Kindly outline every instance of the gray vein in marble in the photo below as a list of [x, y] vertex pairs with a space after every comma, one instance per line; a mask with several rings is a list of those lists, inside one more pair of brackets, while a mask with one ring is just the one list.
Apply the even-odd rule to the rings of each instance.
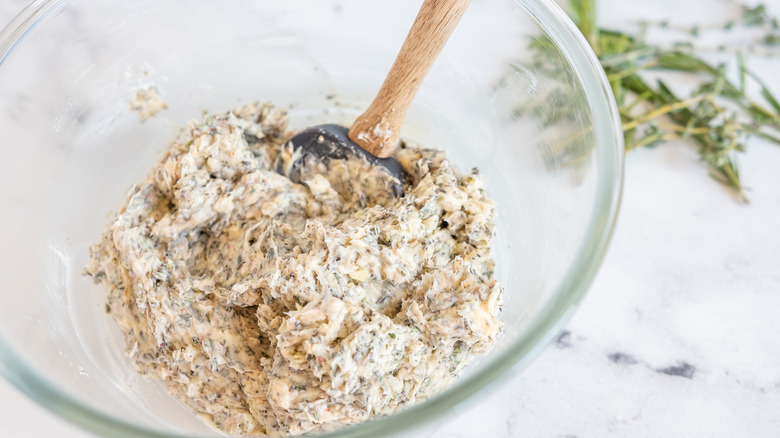
[[625, 353], [618, 352], [612, 353], [606, 357], [612, 362], [619, 365], [633, 365], [637, 363], [637, 360], [632, 356]]
[[656, 370], [656, 372], [667, 375], [672, 376], [676, 376], [685, 378], [692, 379], [696, 371], [696, 367], [686, 362], [680, 362], [676, 365], [670, 366], [662, 368]]
[[675, 364], [661, 367], [653, 367], [646, 363], [641, 361], [632, 355], [624, 352], [615, 352], [607, 354], [606, 358], [612, 363], [622, 367], [629, 367], [640, 363], [648, 369], [654, 370], [657, 373], [675, 377], [680, 377], [688, 379], [692, 379], [696, 372], [697, 368], [693, 365], [685, 361], [679, 360]]
[[570, 330], [563, 330], [558, 336], [555, 340], [553, 345], [558, 348], [563, 349], [572, 347], [572, 338]]

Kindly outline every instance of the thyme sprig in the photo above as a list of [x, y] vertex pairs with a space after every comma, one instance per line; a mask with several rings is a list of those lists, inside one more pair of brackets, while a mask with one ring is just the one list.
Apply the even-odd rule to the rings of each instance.
[[[752, 7], [740, 6], [740, 18], [718, 25], [683, 27], [664, 22], [656, 23], [644, 22], [636, 35], [597, 27], [596, 19], [596, 0], [570, 0], [573, 18], [599, 58], [613, 90], [621, 117], [627, 150], [654, 146], [673, 139], [689, 140], [697, 145], [700, 158], [709, 167], [714, 178], [732, 189], [740, 200], [747, 201], [735, 155], [745, 151], [747, 140], [755, 135], [780, 145], [780, 103], [763, 80], [748, 67], [746, 60], [747, 50], [719, 45], [717, 52], [733, 54], [732, 62], [714, 64], [704, 60], [694, 44], [686, 41], [671, 45], [655, 44], [644, 37], [648, 27], [682, 31], [694, 37], [704, 32], [727, 32], [737, 27], [760, 28], [763, 32], [759, 42], [771, 53], [780, 43], [780, 32], [777, 20], [769, 16], [764, 5]], [[649, 80], [646, 74], [651, 71], [658, 73], [673, 72], [694, 78], [698, 85], [689, 95], [679, 96], [663, 79]], [[542, 55], [551, 48], [545, 41], [535, 40], [531, 46]], [[750, 82], [760, 90], [760, 99], [752, 99], [746, 91]], [[729, 80], [728, 73], [736, 68], [737, 80]]]

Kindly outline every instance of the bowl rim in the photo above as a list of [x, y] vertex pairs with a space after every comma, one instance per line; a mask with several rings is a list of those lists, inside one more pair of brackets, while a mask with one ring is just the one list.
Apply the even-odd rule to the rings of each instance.
[[[397, 434], [426, 423], [478, 393], [484, 396], [500, 376], [524, 367], [539, 355], [572, 316], [588, 289], [602, 262], [615, 227], [623, 190], [624, 154], [622, 130], [618, 110], [606, 76], [595, 54], [586, 40], [562, 9], [552, 0], [507, 0], [525, 8], [534, 17], [541, 28], [556, 39], [557, 47], [579, 74], [593, 118], [593, 133], [605, 153], [595, 154], [601, 169], [596, 191], [594, 212], [589, 220], [587, 237], [579, 248], [575, 263], [558, 287], [553, 298], [531, 322], [525, 334], [473, 374], [459, 379], [455, 384], [439, 395], [395, 414], [317, 436], [332, 438], [354, 438], [375, 436], [379, 434]], [[0, 374], [25, 395], [46, 409], [69, 422], [100, 436], [134, 437], [139, 436], [168, 438], [185, 436], [148, 430], [94, 409], [71, 397], [42, 376], [30, 369], [0, 336]], [[0, 31], [0, 69], [12, 53], [35, 28], [68, 4], [72, 0], [34, 0]]]

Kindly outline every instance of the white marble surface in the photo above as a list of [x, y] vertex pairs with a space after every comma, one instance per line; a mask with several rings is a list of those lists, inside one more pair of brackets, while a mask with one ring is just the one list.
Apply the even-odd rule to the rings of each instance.
[[[628, 155], [623, 207], [610, 251], [587, 299], [560, 338], [526, 369], [443, 423], [431, 437], [591, 437], [612, 436], [651, 437], [778, 437], [780, 431], [780, 279], [780, 147], [754, 141], [740, 162], [751, 200], [749, 205], [739, 204], [707, 176], [692, 147], [682, 144], [669, 144], [654, 150], [639, 150]], [[6, 437], [86, 437], [90, 435], [43, 410], [0, 379], [0, 435]], [[695, 0], [639, 2], [602, 1], [601, 21], [607, 24], [647, 17], [666, 18], [675, 10], [681, 18], [699, 16], [701, 22], [729, 10], [728, 2], [709, 0], [710, 8]], [[0, 1], [0, 23], [5, 23], [27, 2], [23, 0]], [[769, 6], [780, 13], [780, 1], [773, 0]], [[780, 70], [780, 61], [767, 67], [769, 72]]]

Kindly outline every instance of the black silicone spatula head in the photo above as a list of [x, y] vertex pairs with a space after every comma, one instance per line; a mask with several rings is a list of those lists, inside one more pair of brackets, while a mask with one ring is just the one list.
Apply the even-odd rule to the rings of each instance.
[[373, 166], [377, 166], [389, 174], [394, 180], [392, 187], [395, 196], [403, 196], [403, 182], [405, 178], [405, 171], [399, 162], [394, 157], [384, 158], [378, 158], [367, 151], [351, 140], [348, 135], [348, 129], [344, 126], [333, 124], [326, 124], [308, 128], [294, 135], [289, 141], [296, 156], [291, 162], [285, 164], [280, 161], [277, 165], [277, 172], [287, 175], [293, 182], [300, 183], [300, 167], [307, 156], [327, 162], [332, 159], [341, 160], [353, 157], [366, 159]]

